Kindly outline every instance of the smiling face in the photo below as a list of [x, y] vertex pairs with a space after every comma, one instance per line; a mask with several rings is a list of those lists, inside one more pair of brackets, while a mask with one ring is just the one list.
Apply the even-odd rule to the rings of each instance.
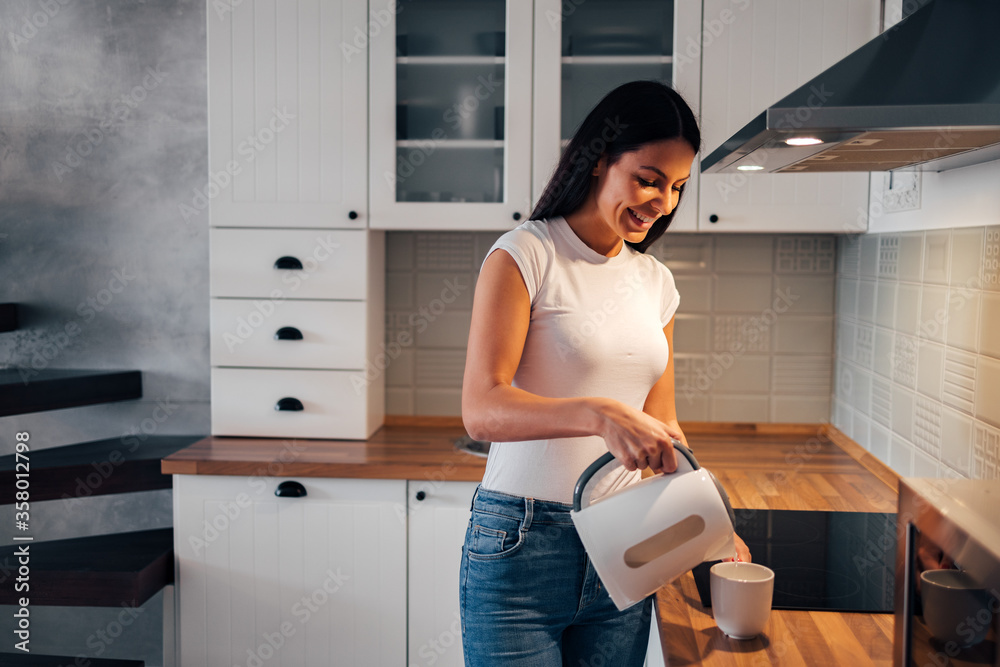
[[617, 254], [623, 240], [635, 243], [642, 241], [655, 221], [661, 216], [669, 214], [677, 205], [681, 188], [689, 178], [695, 152], [685, 140], [676, 138], [646, 144], [635, 150], [622, 154], [614, 164], [608, 165], [606, 156], [601, 158], [594, 170], [595, 179], [588, 200], [581, 209], [566, 217], [577, 234], [594, 250], [610, 256]]

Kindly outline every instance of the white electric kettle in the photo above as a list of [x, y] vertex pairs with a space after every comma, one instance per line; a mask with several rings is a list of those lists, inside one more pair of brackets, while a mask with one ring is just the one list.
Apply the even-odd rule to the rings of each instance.
[[586, 469], [576, 483], [571, 517], [591, 562], [617, 608], [623, 610], [644, 599], [665, 584], [703, 562], [735, 557], [734, 514], [725, 490], [710, 471], [701, 468], [689, 449], [674, 438], [673, 445], [679, 453], [677, 470], [673, 473], [661, 473], [602, 497], [591, 504], [584, 504], [585, 487], [599, 470], [615, 459], [610, 452], [599, 458]]

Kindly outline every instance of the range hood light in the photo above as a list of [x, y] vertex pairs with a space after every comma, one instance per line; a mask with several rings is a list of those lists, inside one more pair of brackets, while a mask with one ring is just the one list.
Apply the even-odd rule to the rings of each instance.
[[803, 136], [799, 137], [792, 137], [785, 140], [785, 144], [792, 146], [807, 146], [820, 144], [824, 143], [821, 139], [810, 136]]
[[762, 170], [765, 168], [759, 165], [741, 165], [736, 168], [741, 171], [757, 171]]

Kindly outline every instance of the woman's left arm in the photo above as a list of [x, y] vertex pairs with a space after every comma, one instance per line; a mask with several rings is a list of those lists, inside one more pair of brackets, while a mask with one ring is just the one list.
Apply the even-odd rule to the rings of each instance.
[[[663, 330], [667, 340], [669, 352], [668, 364], [663, 374], [650, 391], [643, 407], [643, 411], [659, 420], [679, 433], [684, 446], [689, 446], [686, 437], [678, 423], [676, 414], [675, 393], [673, 333], [675, 321], [675, 315], [670, 320]], [[734, 535], [737, 555], [737, 560], [751, 562], [751, 555], [745, 543], [738, 535]]]

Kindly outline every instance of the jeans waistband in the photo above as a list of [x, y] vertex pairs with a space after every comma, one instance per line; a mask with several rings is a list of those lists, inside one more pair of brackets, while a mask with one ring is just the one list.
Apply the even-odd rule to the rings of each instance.
[[484, 489], [480, 485], [474, 495], [471, 507], [472, 510], [487, 512], [520, 520], [524, 518], [524, 529], [528, 528], [532, 523], [549, 524], [573, 524], [570, 512], [572, 505], [552, 501], [542, 500], [508, 494], [501, 492]]

